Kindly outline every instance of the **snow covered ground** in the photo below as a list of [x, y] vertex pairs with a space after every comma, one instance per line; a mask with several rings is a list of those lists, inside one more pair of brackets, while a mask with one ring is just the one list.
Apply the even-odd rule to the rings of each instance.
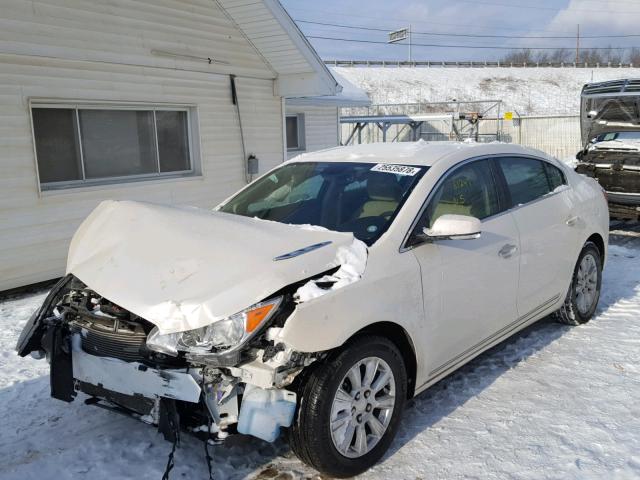
[[[407, 408], [398, 437], [383, 462], [361, 477], [376, 479], [476, 478], [481, 479], [617, 479], [640, 478], [640, 277], [640, 239], [631, 237], [624, 247], [612, 245], [598, 315], [589, 324], [572, 329], [545, 319], [486, 353], [412, 401]], [[70, 405], [49, 398], [47, 362], [18, 358], [13, 350], [21, 328], [47, 292], [41, 292], [0, 300], [0, 479], [24, 480], [48, 478], [67, 479], [161, 478], [170, 447], [154, 429], [135, 420], [83, 404], [80, 398]], [[248, 437], [235, 436], [213, 449], [215, 479], [273, 479], [321, 478], [294, 458], [282, 440], [273, 445]], [[208, 479], [202, 443], [186, 435], [176, 455], [176, 466], [170, 478]]]
[[570, 68], [432, 68], [332, 67], [332, 69], [369, 94], [373, 104], [451, 101], [492, 100], [503, 100], [503, 111], [515, 111], [522, 115], [578, 115], [581, 88], [585, 83], [640, 76], [640, 68], [602, 68], [596, 69]]

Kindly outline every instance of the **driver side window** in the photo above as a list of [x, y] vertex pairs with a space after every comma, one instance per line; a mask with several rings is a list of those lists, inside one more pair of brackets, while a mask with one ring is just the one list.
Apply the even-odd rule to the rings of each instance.
[[500, 212], [497, 187], [493, 179], [489, 160], [478, 160], [463, 166], [450, 173], [446, 179], [439, 185], [428, 206], [420, 226], [431, 228], [438, 217], [447, 214], [465, 215], [475, 217], [481, 220]]

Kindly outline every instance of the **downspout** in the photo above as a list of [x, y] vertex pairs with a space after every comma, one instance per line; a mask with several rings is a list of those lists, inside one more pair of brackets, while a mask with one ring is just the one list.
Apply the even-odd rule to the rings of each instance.
[[231, 93], [232, 95], [232, 101], [235, 106], [236, 111], [239, 125], [241, 141], [242, 152], [243, 170], [246, 184], [250, 183], [252, 179], [248, 171], [248, 161], [246, 153], [246, 148], [241, 116], [240, 109], [235, 80], [236, 76], [232, 74], [230, 76]]
[[288, 160], [288, 156], [286, 136], [286, 101], [285, 97], [281, 97], [281, 114], [282, 120], [281, 118], [282, 135], [283, 157], [283, 162], [286, 162]]

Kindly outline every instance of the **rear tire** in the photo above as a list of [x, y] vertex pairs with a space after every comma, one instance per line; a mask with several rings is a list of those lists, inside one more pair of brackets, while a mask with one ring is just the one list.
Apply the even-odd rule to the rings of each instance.
[[383, 456], [395, 436], [406, 399], [407, 385], [406, 369], [401, 355], [396, 346], [386, 338], [375, 336], [362, 336], [349, 343], [327, 359], [315, 366], [299, 389], [300, 402], [289, 438], [291, 448], [302, 461], [324, 474], [339, 478], [351, 477], [367, 470]]
[[602, 278], [602, 264], [600, 252], [594, 243], [587, 242], [581, 252], [575, 267], [571, 284], [563, 305], [555, 314], [557, 321], [564, 324], [575, 326], [588, 322], [592, 317], [597, 307], [600, 295]]

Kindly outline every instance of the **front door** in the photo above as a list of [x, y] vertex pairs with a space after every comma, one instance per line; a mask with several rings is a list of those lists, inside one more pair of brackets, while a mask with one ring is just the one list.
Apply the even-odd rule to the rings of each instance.
[[482, 221], [481, 237], [470, 240], [438, 240], [414, 246], [413, 252], [421, 266], [424, 306], [427, 325], [425, 342], [430, 367], [429, 377], [433, 378], [448, 372], [500, 337], [517, 318], [516, 302], [518, 285], [519, 237], [515, 222], [498, 191], [494, 166], [487, 158], [464, 164], [445, 176], [432, 195], [417, 228], [430, 227], [439, 216], [446, 214], [470, 215]]

